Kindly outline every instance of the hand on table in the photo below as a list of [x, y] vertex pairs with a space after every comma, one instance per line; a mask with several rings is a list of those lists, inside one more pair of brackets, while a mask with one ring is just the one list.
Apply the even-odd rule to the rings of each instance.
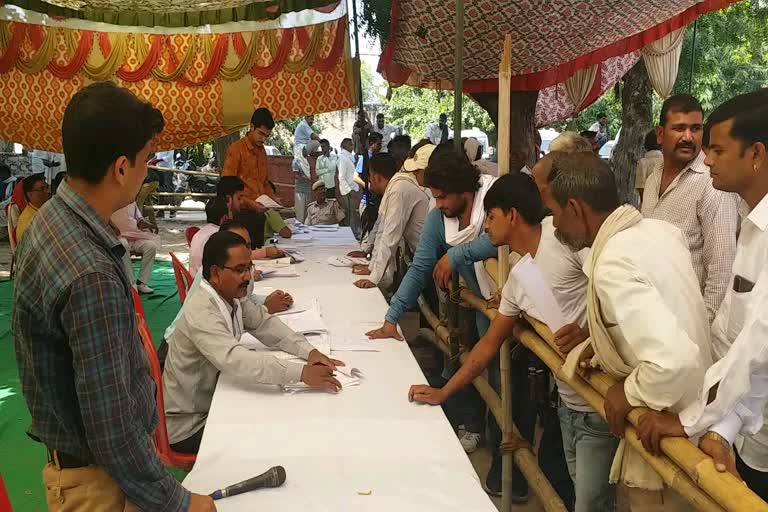
[[315, 349], [310, 352], [308, 357], [307, 364], [312, 365], [323, 365], [335, 370], [337, 366], [345, 366], [345, 363], [339, 360], [333, 359], [325, 355], [316, 349]]
[[434, 388], [427, 385], [413, 385], [409, 388], [408, 397], [410, 402], [415, 402], [424, 403], [432, 405], [441, 405], [447, 398], [444, 394], [442, 389]]
[[355, 264], [352, 268], [352, 273], [358, 275], [370, 275], [371, 273], [369, 266], [366, 264]]
[[284, 251], [276, 247], [272, 246], [268, 247], [266, 247], [266, 257], [272, 259], [284, 257], [285, 255]]
[[355, 286], [362, 289], [366, 289], [375, 288], [377, 285], [371, 281], [367, 279], [361, 279], [354, 282]]
[[624, 438], [626, 422], [626, 417], [632, 408], [627, 399], [624, 390], [624, 382], [623, 380], [613, 385], [608, 391], [605, 398], [604, 405], [606, 419], [612, 434], [616, 437], [622, 439]]
[[731, 454], [731, 450], [726, 440], [718, 435], [719, 439], [714, 439], [707, 437], [703, 437], [699, 442], [699, 448], [705, 453], [714, 459], [716, 469], [720, 472], [729, 472], [741, 480], [741, 477], [736, 468], [735, 461]]
[[365, 334], [371, 339], [383, 339], [392, 338], [403, 342], [403, 337], [399, 333], [396, 325], [389, 322], [385, 321], [382, 327], [368, 332]]
[[285, 311], [293, 305], [293, 299], [291, 295], [280, 290], [277, 290], [266, 297], [264, 304], [270, 314], [273, 314]]
[[340, 383], [334, 376], [333, 369], [329, 366], [321, 364], [311, 364], [309, 363], [304, 366], [301, 377], [301, 380], [310, 387], [335, 392], [339, 391], [342, 387]]
[[433, 277], [439, 287], [447, 291], [450, 287], [451, 277], [453, 271], [449, 260], [447, 254], [446, 254], [438, 261], [433, 271]]
[[589, 337], [588, 333], [577, 324], [573, 323], [564, 326], [557, 331], [554, 335], [554, 341], [562, 354], [566, 355], [578, 345]]
[[347, 257], [362, 258], [366, 258], [367, 254], [363, 251], [357, 250], [353, 251], [352, 251], [347, 254]]
[[661, 455], [660, 441], [665, 437], [687, 437], [687, 436], [680, 422], [678, 415], [665, 412], [650, 411], [640, 416], [637, 428], [637, 438], [640, 440], [647, 451], [654, 455]]
[[210, 496], [201, 495], [197, 494], [192, 494], [190, 500], [188, 512], [214, 512], [217, 510], [213, 500]]

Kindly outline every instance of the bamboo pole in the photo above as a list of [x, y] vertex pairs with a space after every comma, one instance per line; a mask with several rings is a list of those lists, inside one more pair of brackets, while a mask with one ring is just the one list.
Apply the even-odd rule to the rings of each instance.
[[156, 196], [177, 196], [194, 197], [198, 197], [209, 198], [216, 197], [216, 194], [212, 193], [204, 193], [182, 192], [154, 192], [149, 195]]
[[461, 141], [462, 119], [463, 80], [464, 72], [463, 60], [464, 40], [464, 0], [455, 0], [456, 13], [455, 16], [455, 46], [454, 93], [454, 117], [453, 121], [454, 127], [454, 147], [459, 154], [463, 153], [463, 147]]
[[[729, 473], [720, 473], [715, 469], [713, 461], [687, 439], [677, 438], [665, 438], [660, 445], [665, 456], [657, 457], [647, 452], [637, 438], [636, 427], [640, 416], [648, 409], [635, 407], [628, 416], [629, 425], [625, 433], [625, 439], [660, 475], [665, 482], [700, 510], [753, 511], [768, 511], [768, 505], [749, 489], [745, 484]], [[593, 371], [573, 379], [566, 378], [561, 371], [563, 360], [557, 349], [550, 331], [544, 324], [526, 316], [534, 330], [518, 328], [516, 334], [521, 343], [534, 352], [562, 380], [571, 386], [594, 407], [597, 412], [604, 416], [603, 397], [616, 380], [603, 372]], [[466, 288], [459, 291], [462, 300], [492, 320], [499, 313], [494, 309], [488, 308], [486, 302]]]
[[[510, 169], [510, 146], [511, 72], [511, 37], [508, 33], [505, 37], [499, 71], [499, 106], [497, 122], [498, 130], [497, 144], [498, 148], [498, 162], [499, 176], [508, 174]], [[503, 343], [500, 352], [500, 364], [502, 407], [504, 415], [503, 420], [498, 423], [505, 435], [515, 427], [512, 420], [510, 340], [506, 339]], [[507, 452], [502, 455], [502, 510], [505, 512], [511, 509], [511, 492], [513, 476], [513, 463]], [[503, 246], [498, 248], [498, 273], [497, 280], [499, 297], [509, 271], [509, 246]]]
[[151, 165], [147, 165], [147, 168], [162, 172], [168, 172], [172, 173], [185, 174], [194, 176], [198, 176], [221, 177], [218, 173], [207, 172], [203, 171], [194, 171], [184, 170], [172, 168], [162, 167]]
[[[523, 439], [515, 426], [511, 423], [511, 429], [504, 433], [504, 443], [507, 447], [512, 446], [516, 448], [503, 455], [514, 460], [523, 474], [529, 486], [537, 496], [542, 505], [547, 512], [565, 512], [566, 510], [558, 495], [540, 469], [536, 458], [527, 442]], [[417, 301], [421, 311], [435, 333], [435, 342], [437, 347], [445, 353], [450, 355], [451, 350], [448, 345], [449, 341], [450, 330], [437, 318], [421, 295]], [[500, 424], [503, 417], [503, 406], [500, 398], [490, 385], [485, 377], [479, 376], [473, 380], [473, 384]]]

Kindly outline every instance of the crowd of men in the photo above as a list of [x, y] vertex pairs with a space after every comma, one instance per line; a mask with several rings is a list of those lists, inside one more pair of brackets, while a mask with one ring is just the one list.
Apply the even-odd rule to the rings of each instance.
[[[541, 272], [568, 323], [553, 333], [568, 377], [598, 367], [618, 380], [606, 395], [604, 411], [596, 411], [563, 380], [546, 378], [546, 366], [521, 345], [511, 360], [514, 419], [522, 435], [532, 443], [537, 420], [542, 426], [538, 464], [570, 511], [614, 511], [618, 496], [626, 510], [687, 510], [691, 509], [623, 439], [629, 411], [646, 406], [637, 431], [644, 447], [656, 455], [665, 436], [688, 437], [713, 459], [718, 470], [736, 473], [756, 494], [768, 499], [768, 429], [762, 425], [768, 391], [765, 318], [760, 314], [768, 279], [763, 270], [768, 248], [768, 89], [726, 101], [706, 118], [698, 100], [683, 94], [665, 100], [653, 141], [649, 134], [643, 165], [641, 210], [621, 202], [612, 169], [595, 154], [595, 141], [571, 132], [552, 142], [550, 152], [531, 167], [515, 163], [512, 173], [498, 178], [481, 163], [477, 143], [464, 141], [465, 154], [457, 154], [443, 119], [417, 144], [380, 123], [383, 134], [369, 133], [362, 147], [345, 138], [338, 159], [313, 130], [311, 116], [297, 127], [294, 169], [303, 222], [324, 224], [349, 223], [362, 245], [352, 256], [370, 256], [369, 264], [352, 267], [357, 288], [381, 288], [392, 296], [382, 326], [367, 333], [368, 337], [402, 339], [396, 326], [422, 293], [438, 309], [456, 273], [475, 294], [493, 300], [498, 285], [482, 264], [504, 245], [519, 256], [529, 255]], [[150, 439], [158, 420], [154, 388], [139, 339], [130, 288], [147, 291], [150, 273], [144, 268], [134, 280], [124, 257], [131, 252], [154, 258], [153, 227], [142, 218], [134, 202], [144, 179], [153, 139], [165, 126], [160, 112], [113, 83], [94, 83], [76, 94], [65, 111], [62, 133], [69, 174], [52, 199], [39, 182], [24, 184], [32, 212], [19, 247], [12, 328], [24, 395], [33, 419], [29, 435], [46, 446], [48, 457], [43, 473], [49, 510], [216, 510], [211, 498], [187, 492], [160, 463]], [[258, 199], [276, 194], [270, 184], [264, 143], [275, 124], [268, 109], [256, 110], [247, 136], [231, 146], [216, 196], [206, 204], [206, 222], [190, 241], [190, 272], [195, 277], [182, 308], [165, 333], [163, 387], [169, 440], [176, 452], [198, 452], [219, 372], [245, 384], [305, 384], [333, 392], [342, 388], [333, 371], [345, 363], [327, 357], [273, 315], [290, 307], [294, 298], [282, 290], [265, 297], [254, 296], [254, 261], [283, 255], [264, 239], [291, 234]], [[543, 319], [523, 284], [511, 273], [503, 284], [497, 317], [491, 322], [478, 311], [465, 320], [476, 341], [465, 362], [403, 392], [410, 401], [444, 405], [466, 451], [474, 450], [484, 434], [487, 410], [469, 383], [487, 369], [491, 386], [500, 385], [498, 349], [524, 315]], [[500, 433], [492, 418], [487, 420], [493, 459], [484, 487], [490, 494], [501, 494]], [[305, 360], [297, 364], [251, 350], [239, 341], [244, 333]], [[516, 467], [512, 492], [515, 503], [528, 500], [527, 483]], [[319, 150], [313, 183], [306, 158]], [[408, 270], [397, 275], [399, 254], [408, 254]], [[361, 206], [349, 196], [362, 192]]]

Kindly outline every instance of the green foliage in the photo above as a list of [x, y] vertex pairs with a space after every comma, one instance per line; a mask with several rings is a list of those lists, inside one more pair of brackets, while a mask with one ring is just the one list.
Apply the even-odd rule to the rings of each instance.
[[[453, 96], [452, 92], [430, 90], [406, 86], [402, 86], [393, 90], [392, 96], [388, 103], [387, 116], [388, 122], [401, 127], [408, 132], [415, 141], [422, 137], [428, 124], [437, 121], [440, 113], [445, 113], [449, 116], [448, 124], [452, 129]], [[464, 129], [470, 129], [476, 127], [488, 134], [491, 145], [495, 145], [496, 137], [496, 129], [487, 112], [469, 97], [463, 96], [462, 123]]]

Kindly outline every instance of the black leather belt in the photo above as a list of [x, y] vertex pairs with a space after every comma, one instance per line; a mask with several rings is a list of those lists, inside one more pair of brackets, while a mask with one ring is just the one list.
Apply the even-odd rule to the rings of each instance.
[[89, 466], [91, 463], [85, 462], [77, 457], [71, 455], [60, 451], [52, 449], [47, 447], [47, 454], [48, 462], [58, 466], [61, 469], [75, 469]]

